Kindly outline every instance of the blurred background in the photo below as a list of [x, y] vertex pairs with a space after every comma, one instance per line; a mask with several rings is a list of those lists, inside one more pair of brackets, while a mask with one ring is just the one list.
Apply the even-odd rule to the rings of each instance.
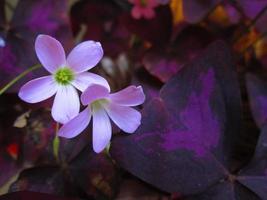
[[[75, 45], [86, 40], [100, 41], [104, 50], [104, 56], [98, 66], [92, 71], [106, 78], [110, 84], [113, 91], [117, 91], [131, 84], [142, 85], [146, 95], [146, 104], [152, 97], [157, 97], [160, 89], [170, 78], [181, 70], [185, 64], [191, 61], [201, 53], [210, 44], [216, 40], [224, 40], [231, 49], [239, 76], [244, 108], [244, 119], [247, 123], [247, 129], [254, 133], [244, 137], [243, 141], [250, 141], [246, 151], [251, 152], [257, 141], [257, 132], [248, 107], [244, 83], [244, 74], [248, 72], [256, 73], [265, 78], [267, 67], [267, 41], [266, 37], [267, 25], [267, 1], [263, 0], [55, 0], [0, 0], [0, 89], [33, 65], [39, 63], [34, 50], [34, 42], [37, 35], [41, 33], [50, 35], [58, 39], [63, 45], [67, 53]], [[50, 115], [51, 100], [32, 105], [22, 102], [17, 96], [18, 89], [28, 80], [47, 74], [42, 68], [29, 73], [17, 82], [0, 96], [0, 195], [9, 192], [28, 190], [63, 196], [77, 197], [87, 199], [180, 199], [177, 194], [168, 194], [156, 189], [117, 167], [112, 159], [105, 153], [96, 155], [91, 151], [90, 142], [92, 137], [88, 133], [69, 141], [61, 139], [59, 146], [60, 150], [57, 159], [54, 155], [53, 147], [56, 125]]]

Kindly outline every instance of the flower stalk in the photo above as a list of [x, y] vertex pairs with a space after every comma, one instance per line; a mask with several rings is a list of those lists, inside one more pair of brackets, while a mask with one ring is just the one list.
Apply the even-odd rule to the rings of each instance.
[[7, 84], [2, 88], [0, 90], [0, 96], [12, 86], [18, 81], [29, 73], [41, 67], [41, 64], [36, 64], [34, 65], [23, 72], [16, 77]]

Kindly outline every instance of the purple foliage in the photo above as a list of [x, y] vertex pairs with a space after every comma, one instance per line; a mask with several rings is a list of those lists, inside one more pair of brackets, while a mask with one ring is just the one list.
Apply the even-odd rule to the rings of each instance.
[[[143, 122], [137, 133], [128, 137], [121, 136], [114, 139], [112, 146], [111, 153], [120, 166], [147, 182], [165, 191], [182, 193], [187, 199], [208, 199], [212, 193], [214, 199], [237, 199], [245, 197], [253, 199], [264, 198], [266, 187], [260, 185], [265, 184], [266, 168], [266, 155], [263, 160], [262, 139], [260, 139], [255, 155], [248, 170], [238, 168], [238, 174], [232, 170], [235, 163], [234, 154], [236, 139], [240, 134], [240, 102], [239, 89], [228, 49], [220, 41], [208, 47], [207, 51], [188, 65], [170, 80], [166, 84], [161, 90], [160, 98], [152, 100], [143, 110]], [[263, 169], [259, 170], [257, 166], [260, 157]], [[155, 113], [161, 113], [160, 117]], [[254, 173], [248, 173], [250, 169]]]
[[[6, 21], [3, 9], [5, 1], [1, 1], [0, 8], [0, 40], [2, 41], [0, 47], [0, 57], [1, 79], [0, 84], [3, 85], [31, 66], [38, 63], [33, 47], [36, 36], [41, 33], [45, 34], [49, 34], [58, 38], [61, 42], [65, 44], [66, 49], [68, 49], [72, 43], [70, 30], [67, 18], [67, 2], [64, 0], [60, 2], [59, 1], [55, 2], [51, 0], [43, 1], [26, 0], [24, 1], [20, 1], [16, 7], [11, 22]], [[45, 71], [37, 70], [36, 72], [29, 74], [27, 78], [32, 78], [42, 74], [43, 75]], [[13, 91], [17, 91], [17, 86], [13, 87]], [[27, 51], [27, 57], [25, 54]], [[25, 78], [22, 82], [26, 80]]]

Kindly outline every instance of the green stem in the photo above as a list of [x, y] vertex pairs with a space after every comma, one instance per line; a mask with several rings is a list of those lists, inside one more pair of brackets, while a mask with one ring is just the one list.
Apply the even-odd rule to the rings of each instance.
[[2, 88], [0, 90], [0, 95], [1, 95], [12, 86], [18, 81], [26, 75], [32, 71], [33, 71], [41, 67], [41, 65], [39, 64], [37, 64], [29, 68], [16, 77], [12, 80], [6, 85]]
[[59, 149], [60, 141], [58, 137], [59, 123], [56, 123], [56, 133], [55, 137], [53, 141], [53, 153], [57, 161], [59, 161], [59, 156], [58, 158], [59, 153]]

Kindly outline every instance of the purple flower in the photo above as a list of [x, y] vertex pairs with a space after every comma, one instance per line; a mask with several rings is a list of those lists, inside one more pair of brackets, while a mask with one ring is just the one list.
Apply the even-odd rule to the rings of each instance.
[[101, 85], [92, 84], [85, 90], [81, 96], [81, 100], [82, 104], [88, 106], [80, 114], [61, 127], [57, 135], [67, 138], [72, 138], [76, 136], [82, 132], [88, 125], [92, 115], [93, 119], [93, 147], [94, 151], [98, 153], [102, 151], [109, 143], [111, 138], [112, 132], [111, 123], [109, 118], [121, 129], [125, 132], [129, 133], [133, 133], [139, 126], [141, 122], [141, 114], [129, 106], [136, 106], [141, 104], [145, 101], [145, 96], [141, 86], [130, 86], [118, 92], [111, 94], [109, 93], [109, 89]]
[[80, 104], [78, 93], [76, 89], [83, 91], [92, 83], [103, 85], [109, 90], [109, 86], [106, 80], [100, 76], [86, 71], [96, 66], [104, 54], [100, 42], [86, 41], [81, 43], [74, 48], [66, 58], [64, 49], [63, 48], [59, 41], [47, 35], [39, 35], [35, 42], [35, 49], [37, 56], [44, 68], [52, 74], [52, 75], [41, 77], [28, 82], [19, 90], [19, 97], [23, 100], [29, 103], [37, 103], [49, 98], [55, 94], [56, 94], [52, 108], [52, 116], [54, 120], [63, 124], [79, 114]]

